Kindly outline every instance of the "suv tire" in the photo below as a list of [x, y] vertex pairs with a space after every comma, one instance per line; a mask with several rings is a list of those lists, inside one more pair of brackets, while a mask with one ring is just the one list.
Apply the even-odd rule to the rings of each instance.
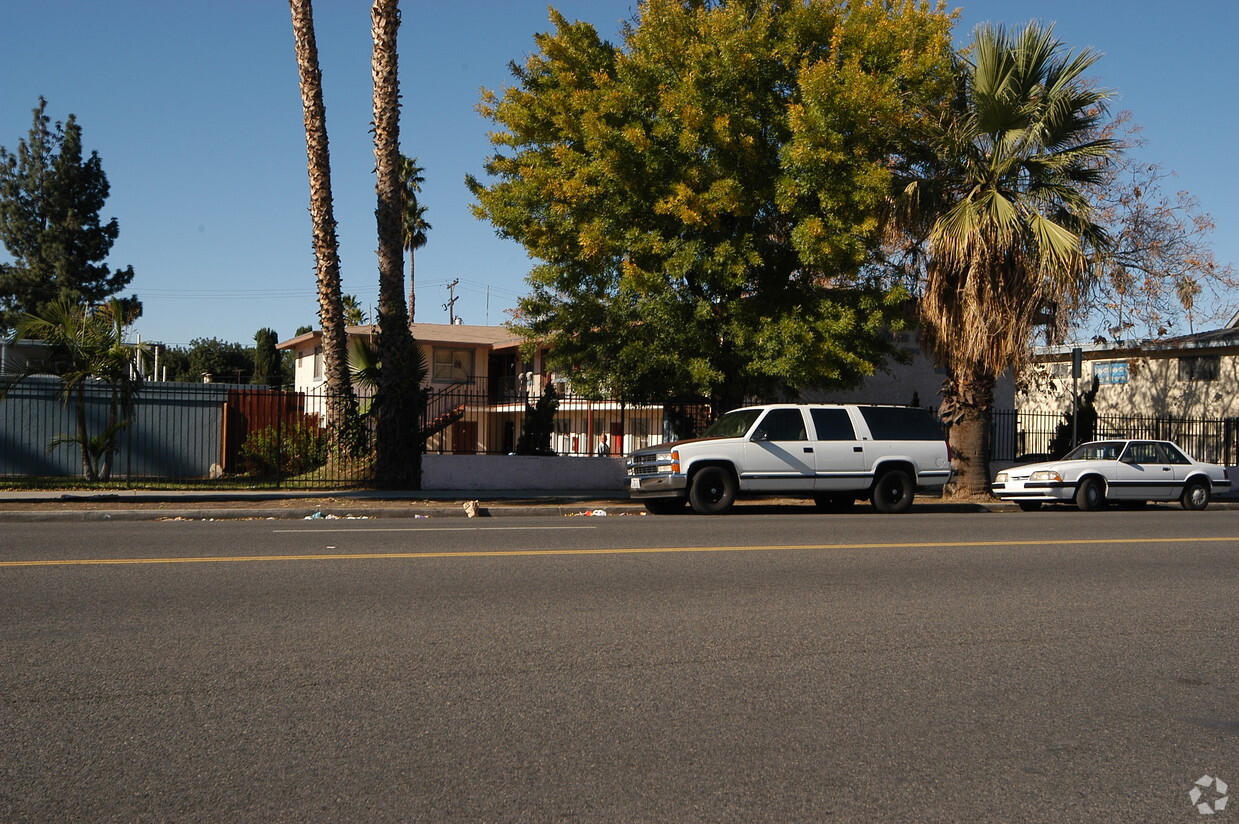
[[691, 482], [688, 498], [692, 508], [696, 513], [706, 515], [722, 514], [730, 509], [735, 500], [737, 492], [737, 482], [734, 475], [728, 469], [718, 466], [707, 466], [695, 473]]
[[886, 514], [895, 514], [907, 512], [911, 507], [915, 491], [915, 486], [911, 475], [903, 470], [889, 470], [879, 476], [872, 489], [872, 504], [878, 512]]

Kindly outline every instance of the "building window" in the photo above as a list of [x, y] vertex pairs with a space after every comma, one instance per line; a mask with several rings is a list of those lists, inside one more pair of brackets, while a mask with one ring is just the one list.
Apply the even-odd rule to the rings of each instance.
[[433, 352], [433, 378], [434, 382], [465, 383], [472, 382], [474, 371], [474, 351], [470, 349], [457, 349], [435, 348]]
[[316, 346], [313, 351], [313, 379], [318, 380], [323, 379], [323, 353], [322, 346]]
[[1211, 356], [1192, 356], [1179, 358], [1178, 380], [1183, 381], [1217, 381], [1220, 367], [1220, 356], [1213, 355]]
[[1128, 363], [1124, 361], [1116, 361], [1112, 362], [1101, 362], [1094, 364], [1094, 373], [1099, 385], [1119, 385], [1128, 383], [1129, 376]]

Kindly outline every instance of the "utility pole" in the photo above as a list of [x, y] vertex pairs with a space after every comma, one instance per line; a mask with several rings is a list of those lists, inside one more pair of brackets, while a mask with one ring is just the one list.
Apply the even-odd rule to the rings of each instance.
[[449, 299], [447, 303], [443, 304], [443, 308], [449, 312], [449, 324], [456, 325], [456, 317], [454, 311], [454, 306], [458, 298], [454, 294], [454, 289], [459, 283], [459, 278], [455, 279], [446, 287], [449, 292]]

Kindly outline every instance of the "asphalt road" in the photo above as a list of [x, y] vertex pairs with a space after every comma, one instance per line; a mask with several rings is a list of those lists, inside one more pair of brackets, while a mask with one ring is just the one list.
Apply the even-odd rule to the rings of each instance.
[[443, 520], [182, 522], [0, 525], [0, 821], [740, 821], [1239, 821], [1239, 802], [1204, 820], [1188, 798], [1193, 782], [1207, 774], [1239, 786], [1239, 520], [1234, 512], [1166, 509], [1137, 512], [876, 516], [774, 515]]

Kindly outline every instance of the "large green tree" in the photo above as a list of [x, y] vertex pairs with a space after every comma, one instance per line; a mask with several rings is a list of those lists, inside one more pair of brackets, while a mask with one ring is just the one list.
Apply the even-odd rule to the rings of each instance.
[[[194, 338], [187, 349], [180, 350], [184, 355], [184, 359], [175, 359], [174, 381], [201, 382], [208, 379], [213, 382], [234, 383], [250, 382], [255, 370], [252, 350], [236, 342], [225, 341], [215, 338]], [[171, 363], [174, 358], [165, 358]]]
[[[125, 289], [135, 276], [132, 267], [112, 271], [105, 262], [120, 232], [116, 218], [104, 222], [100, 214], [111, 189], [97, 152], [84, 156], [81, 127], [71, 113], [66, 121], [53, 123], [46, 113], [47, 101], [40, 97], [27, 138], [20, 140], [14, 153], [0, 146], [0, 239], [13, 261], [0, 268], [0, 336], [9, 333], [24, 314], [42, 315], [52, 303], [97, 304]], [[126, 300], [126, 312], [140, 314], [141, 304], [134, 298]]]
[[602, 39], [593, 27], [550, 12], [555, 31], [535, 36], [536, 49], [523, 65], [512, 65], [515, 84], [484, 97], [479, 110], [496, 124], [486, 184], [470, 177], [477, 215], [492, 222], [500, 235], [520, 241], [539, 263], [529, 276], [533, 294], [520, 302], [516, 325], [527, 336], [550, 343], [554, 368], [569, 372], [575, 388], [652, 399], [705, 393], [724, 406], [811, 388], [852, 386], [874, 371], [890, 351], [883, 332], [900, 321], [901, 298], [861, 276], [878, 253], [882, 211], [893, 175], [919, 122], [914, 115], [949, 91], [951, 16], [924, 3], [832, 0], [784, 3], [773, 0], [643, 0], [617, 46]]
[[978, 26], [972, 45], [959, 60], [957, 93], [933, 132], [924, 160], [902, 194], [905, 223], [924, 242], [925, 262], [919, 308], [924, 337], [937, 362], [947, 370], [941, 412], [948, 424], [961, 490], [975, 495], [989, 491], [989, 422], [995, 382], [1003, 372], [1019, 367], [1026, 359], [1033, 331], [1047, 305], [1072, 305], [1098, 271], [1088, 264], [1110, 244], [1097, 219], [1091, 196], [1106, 179], [1106, 166], [1119, 148], [1103, 133], [1108, 92], [1085, 80], [1099, 55], [1091, 50], [1070, 53], [1049, 29], [1033, 23], [1015, 34], [994, 26]]

